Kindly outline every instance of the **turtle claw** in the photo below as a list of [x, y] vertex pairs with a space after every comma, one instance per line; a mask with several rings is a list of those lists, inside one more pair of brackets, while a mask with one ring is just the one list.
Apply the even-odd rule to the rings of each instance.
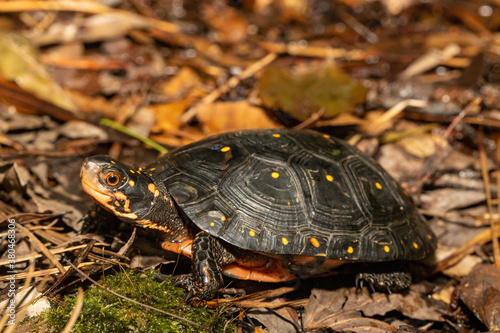
[[215, 297], [214, 292], [210, 290], [207, 286], [203, 286], [195, 282], [193, 278], [192, 274], [183, 274], [185, 275], [180, 275], [174, 278], [173, 285], [185, 288], [187, 291], [186, 303], [187, 302], [194, 304], [198, 304], [201, 300], [209, 300]]

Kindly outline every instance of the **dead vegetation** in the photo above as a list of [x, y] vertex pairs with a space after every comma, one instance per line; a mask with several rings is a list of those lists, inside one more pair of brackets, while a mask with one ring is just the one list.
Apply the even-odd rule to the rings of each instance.
[[[403, 294], [387, 295], [356, 289], [350, 276], [297, 281], [295, 285], [275, 285], [232, 281], [230, 287], [244, 287], [249, 295], [211, 301], [207, 306], [232, 310], [240, 331], [273, 332], [312, 332], [361, 331], [368, 327], [374, 332], [423, 331], [470, 332], [499, 330], [500, 248], [498, 244], [500, 207], [498, 199], [500, 152], [500, 2], [496, 1], [337, 1], [313, 0], [169, 1], [118, 0], [52, 1], [29, 0], [25, 1], [0, 1], [0, 101], [0, 280], [3, 315], [0, 325], [8, 333], [16, 328], [9, 324], [9, 289], [13, 282], [16, 298], [16, 323], [34, 310], [29, 303], [46, 304], [47, 299], [63, 304], [62, 295], [75, 295], [78, 287], [90, 287], [72, 266], [95, 278], [123, 267], [144, 268], [159, 265], [166, 275], [189, 267], [156, 246], [142, 233], [110, 221], [88, 231], [81, 219], [92, 204], [79, 185], [79, 169], [84, 157], [102, 152], [137, 166], [146, 166], [161, 154], [153, 148], [172, 149], [216, 133], [250, 128], [309, 127], [347, 140], [374, 158], [412, 194], [440, 240], [432, 273]], [[15, 264], [10, 268], [9, 256], [10, 243], [15, 245]], [[9, 243], [9, 227], [16, 224], [15, 241]]]

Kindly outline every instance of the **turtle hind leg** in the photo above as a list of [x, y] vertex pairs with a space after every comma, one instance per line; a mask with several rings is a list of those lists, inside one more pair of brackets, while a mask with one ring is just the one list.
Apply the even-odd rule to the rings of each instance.
[[367, 284], [369, 288], [373, 291], [377, 291], [387, 293], [397, 292], [401, 292], [408, 289], [412, 282], [412, 278], [410, 274], [406, 272], [389, 272], [385, 273], [358, 273], [356, 276], [356, 286], [362, 288], [365, 283]]
[[187, 289], [188, 293], [186, 301], [190, 301], [193, 298], [198, 298], [204, 300], [209, 300], [214, 298], [223, 284], [222, 266], [234, 261], [235, 257], [228, 251], [224, 247], [219, 240], [202, 231], [195, 236], [192, 245], [192, 273], [177, 276], [174, 281], [174, 285], [183, 287]]

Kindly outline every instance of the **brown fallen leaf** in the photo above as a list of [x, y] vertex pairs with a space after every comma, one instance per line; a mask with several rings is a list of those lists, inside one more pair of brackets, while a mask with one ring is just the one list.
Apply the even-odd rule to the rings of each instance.
[[[300, 325], [297, 316], [296, 312], [293, 308], [287, 307], [283, 307], [278, 309], [258, 308], [251, 308], [246, 311], [246, 315], [257, 320], [265, 325], [267, 331], [271, 332], [290, 333], [296, 333], [300, 329]], [[281, 299], [277, 299], [273, 302], [285, 302]]]
[[447, 188], [424, 192], [420, 198], [423, 208], [432, 211], [439, 211], [437, 212], [449, 211], [453, 209], [468, 207], [480, 203], [486, 199], [485, 191], [465, 190]]
[[433, 321], [443, 321], [442, 315], [442, 311], [446, 311], [443, 304], [443, 309], [439, 309], [435, 304], [433, 306], [429, 305], [423, 295], [424, 289], [422, 285], [416, 284], [411, 286], [410, 290], [404, 294], [394, 293], [389, 295], [380, 293], [370, 293], [366, 287], [360, 290], [353, 288], [343, 288], [331, 291], [327, 290], [313, 289], [309, 302], [305, 307], [304, 318], [304, 327], [308, 329], [313, 329], [325, 326], [334, 327], [339, 322], [353, 320], [350, 324], [354, 325], [358, 325], [357, 320], [365, 319], [362, 315], [369, 317], [377, 316], [378, 315], [382, 316], [391, 311], [397, 311], [410, 318], [415, 319]]
[[259, 107], [253, 106], [246, 101], [239, 101], [237, 102], [220, 102], [202, 105], [197, 106], [198, 118], [202, 124], [204, 133], [208, 135], [213, 134], [246, 129], [271, 128], [277, 128], [281, 126], [269, 118], [266, 112]]
[[500, 269], [493, 265], [489, 264], [479, 264], [474, 267], [469, 275], [462, 280], [459, 289], [460, 297], [462, 300], [483, 323], [487, 326], [490, 331], [500, 332]]

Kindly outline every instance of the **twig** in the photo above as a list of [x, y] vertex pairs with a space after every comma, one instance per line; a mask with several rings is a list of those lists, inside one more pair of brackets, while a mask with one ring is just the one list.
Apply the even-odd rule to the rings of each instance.
[[188, 123], [191, 119], [195, 117], [197, 112], [197, 106], [204, 104], [208, 104], [212, 103], [220, 97], [224, 93], [235, 87], [243, 80], [255, 74], [255, 73], [268, 65], [277, 58], [277, 54], [273, 53], [266, 54], [266, 56], [254, 63], [249, 66], [237, 76], [232, 77], [222, 85], [217, 88], [203, 98], [200, 102], [193, 106], [184, 113], [180, 118], [183, 123]]
[[47, 258], [57, 267], [59, 271], [63, 274], [66, 272], [65, 268], [59, 262], [55, 257], [45, 246], [34, 234], [21, 224], [16, 224], [16, 225], [20, 230], [22, 232], [33, 242], [40, 251], [44, 253]]
[[211, 332], [211, 329], [182, 317], [176, 315], [159, 309], [153, 307], [139, 302], [131, 299], [119, 294], [100, 284], [78, 268], [69, 261], [66, 261], [68, 265], [69, 265], [80, 275], [102, 289], [118, 297], [133, 303], [151, 310], [159, 312], [185, 322], [189, 324]]
[[86, 0], [70, 1], [72, 0], [36, 0], [28, 1], [17, 0], [15, 1], [2, 1], [2, 5], [0, 7], [0, 12], [13, 12], [36, 11], [42, 10], [51, 11], [70, 11], [93, 14], [112, 13], [123, 16], [124, 20], [133, 18], [137, 19], [138, 18], [143, 20], [153, 27], [168, 33], [180, 33], [180, 29], [177, 25], [154, 18], [142, 16], [123, 10], [116, 9], [105, 6], [96, 1]]
[[306, 128], [310, 126], [316, 122], [322, 117], [326, 110], [324, 107], [323, 107], [318, 110], [318, 111], [314, 113], [307, 119], [294, 127], [294, 129], [299, 130]]
[[436, 145], [436, 149], [434, 155], [429, 158], [426, 162], [422, 170], [417, 176], [411, 186], [406, 189], [411, 193], [415, 194], [420, 191], [421, 186], [430, 176], [437, 168], [438, 164], [436, 160], [436, 156], [438, 156], [444, 148], [448, 138], [451, 134], [453, 130], [465, 117], [472, 110], [481, 103], [482, 99], [478, 97], [466, 106], [453, 120], [450, 124], [438, 143]]
[[61, 333], [67, 333], [71, 332], [72, 329], [76, 323], [81, 311], [81, 310], [83, 306], [84, 294], [82, 287], [78, 287], [78, 292], [76, 301], [75, 306], [69, 319], [67, 323]]

